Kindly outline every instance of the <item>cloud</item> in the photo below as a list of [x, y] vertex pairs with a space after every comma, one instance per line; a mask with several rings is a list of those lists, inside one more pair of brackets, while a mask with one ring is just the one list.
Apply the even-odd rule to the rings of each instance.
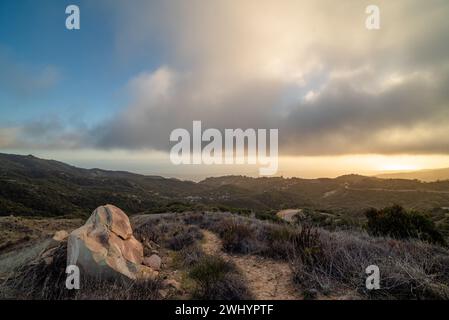
[[425, 75], [415, 74], [389, 78], [376, 84], [368, 80], [368, 84], [359, 77], [333, 79], [312, 98], [301, 103], [288, 116], [283, 123], [284, 141], [281, 142], [287, 149], [292, 148], [303, 154], [379, 153], [449, 153], [449, 130], [446, 124], [449, 119], [448, 98], [447, 89], [449, 82], [446, 69], [439, 74], [433, 74], [430, 78]]
[[79, 122], [73, 125], [63, 121], [57, 117], [48, 116], [44, 119], [38, 119], [18, 125], [0, 128], [0, 148], [5, 149], [20, 149], [37, 150], [41, 149], [54, 150], [60, 149], [65, 150], [71, 150], [75, 149], [88, 148], [92, 139], [88, 136], [89, 132], [87, 127]]
[[[217, 128], [279, 128], [282, 153], [287, 154], [405, 153], [449, 152], [446, 125], [448, 118], [449, 97], [447, 93], [449, 68], [449, 46], [445, 39], [449, 24], [445, 17], [449, 12], [447, 3], [438, 1], [424, 4], [419, 1], [380, 2], [381, 14], [381, 30], [376, 32], [368, 31], [364, 28], [365, 8], [359, 1], [340, 3], [321, 1], [312, 4], [298, 1], [250, 1], [235, 3], [227, 1], [208, 3], [194, 2], [148, 5], [145, 10], [132, 10], [133, 19], [126, 24], [119, 37], [123, 48], [144, 47], [154, 39], [154, 32], [159, 32], [156, 40], [171, 49], [170, 63], [153, 72], [142, 74], [131, 80], [131, 86], [136, 88], [133, 102], [109, 122], [102, 125], [95, 131], [100, 133], [98, 147], [145, 148], [167, 150], [169, 133], [177, 127], [190, 128], [193, 120], [202, 120], [205, 126]], [[126, 42], [127, 36], [133, 34], [131, 42]], [[152, 14], [158, 14], [156, 20], [151, 19]]]
[[16, 140], [17, 130], [16, 128], [0, 128], [0, 148], [7, 148], [16, 146], [17, 144]]
[[[365, 27], [365, 4], [359, 1], [224, 1], [137, 1], [131, 6], [124, 6], [120, 1], [107, 3], [116, 12], [117, 34], [116, 41], [117, 53], [124, 59], [139, 59], [156, 54], [164, 57], [161, 65], [153, 70], [142, 71], [130, 80], [127, 86], [132, 98], [129, 104], [109, 120], [75, 135], [62, 135], [70, 146], [92, 146], [102, 148], [169, 150], [169, 133], [176, 128], [190, 128], [193, 120], [201, 120], [206, 128], [279, 128], [280, 152], [285, 155], [327, 155], [357, 153], [449, 153], [449, 111], [449, 44], [447, 40], [449, 5], [446, 1], [378, 1], [381, 12], [381, 31], [368, 31]], [[25, 136], [44, 136], [48, 142], [53, 131], [41, 133], [22, 131]], [[65, 141], [58, 134], [55, 145]]]

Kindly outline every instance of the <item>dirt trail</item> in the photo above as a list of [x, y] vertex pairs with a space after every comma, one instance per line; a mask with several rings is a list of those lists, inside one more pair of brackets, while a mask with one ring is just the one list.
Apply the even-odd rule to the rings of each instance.
[[303, 210], [301, 209], [285, 209], [287, 210], [282, 210], [276, 213], [277, 216], [284, 220], [288, 222], [293, 223], [296, 215], [298, 215], [302, 214]]
[[204, 241], [202, 245], [203, 251], [208, 254], [221, 255], [224, 259], [232, 261], [239, 268], [246, 279], [248, 287], [254, 295], [256, 300], [291, 300], [302, 299], [295, 289], [292, 282], [292, 273], [288, 263], [281, 262], [270, 259], [249, 255], [232, 255], [221, 251], [221, 240], [213, 233], [207, 230], [203, 230], [204, 237]]

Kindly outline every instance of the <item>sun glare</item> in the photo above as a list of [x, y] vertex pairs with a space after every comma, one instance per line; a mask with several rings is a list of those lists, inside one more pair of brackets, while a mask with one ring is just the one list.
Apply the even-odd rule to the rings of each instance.
[[380, 166], [379, 169], [381, 171], [411, 171], [420, 170], [420, 168], [418, 166], [414, 165], [399, 163], [388, 163]]

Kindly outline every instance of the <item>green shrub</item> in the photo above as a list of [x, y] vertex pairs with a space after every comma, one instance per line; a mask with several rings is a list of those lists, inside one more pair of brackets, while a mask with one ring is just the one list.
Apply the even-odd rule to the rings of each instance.
[[219, 222], [216, 228], [222, 240], [223, 249], [228, 252], [239, 253], [243, 253], [245, 254], [252, 253], [257, 250], [258, 243], [255, 237], [255, 232], [251, 226], [245, 223], [237, 221], [236, 219], [226, 219], [220, 222]]
[[195, 280], [198, 286], [196, 290], [193, 294], [193, 297], [198, 299], [213, 300], [244, 300], [251, 299], [251, 295], [245, 284], [244, 280], [239, 273], [234, 265], [218, 256], [204, 256], [191, 270], [188, 275]]
[[200, 240], [203, 236], [201, 232], [197, 226], [190, 226], [186, 227], [182, 227], [179, 232], [176, 232], [173, 237], [168, 240], [168, 247], [173, 250], [178, 251], [188, 246], [192, 245], [196, 240]]
[[256, 218], [260, 220], [262, 220], [279, 223], [285, 223], [285, 221], [281, 218], [276, 215], [276, 212], [256, 212], [255, 215]]
[[198, 240], [202, 239], [203, 235], [198, 226], [192, 225], [186, 225], [183, 220], [174, 219], [173, 221], [160, 220], [162, 221], [158, 222], [155, 220], [151, 220], [143, 224], [135, 229], [134, 233], [137, 239], [141, 242], [145, 240], [152, 241], [164, 247], [177, 251], [181, 250], [183, 248], [191, 245]]
[[366, 212], [366, 216], [368, 220], [367, 225], [368, 232], [376, 236], [387, 236], [399, 239], [415, 238], [432, 243], [445, 244], [445, 240], [442, 234], [438, 230], [433, 222], [424, 216], [414, 211], [408, 212], [403, 207], [396, 205], [379, 210], [371, 209]]
[[285, 260], [291, 255], [293, 247], [292, 246], [292, 241], [296, 235], [297, 229], [288, 226], [271, 224], [266, 224], [260, 231], [258, 237], [259, 241], [264, 244], [263, 249], [260, 253], [263, 256], [269, 257], [269, 258]]
[[318, 229], [313, 228], [308, 225], [303, 225], [300, 229], [296, 231], [289, 241], [293, 249], [293, 256], [302, 261], [302, 263], [312, 265], [318, 260], [319, 260], [322, 253], [322, 245], [318, 231]]

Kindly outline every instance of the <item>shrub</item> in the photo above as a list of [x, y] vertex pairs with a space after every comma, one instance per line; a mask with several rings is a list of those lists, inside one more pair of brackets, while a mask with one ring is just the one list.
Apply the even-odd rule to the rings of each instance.
[[254, 254], [275, 259], [287, 260], [293, 251], [294, 242], [302, 242], [306, 245], [305, 241], [310, 240], [313, 235], [310, 227], [306, 226], [296, 227], [284, 224], [270, 223], [257, 220], [252, 220], [245, 218], [235, 217], [233, 218], [226, 218], [215, 222], [210, 228], [214, 232], [218, 233], [222, 241], [223, 249], [228, 252], [246, 254]]
[[173, 250], [178, 251], [184, 248], [185, 247], [192, 245], [195, 241], [201, 239], [203, 235], [202, 234], [198, 227], [194, 226], [187, 226], [189, 227], [183, 228], [178, 232], [174, 234], [172, 238], [168, 240], [168, 247]]
[[161, 242], [164, 238], [167, 232], [171, 229], [173, 224], [169, 224], [163, 221], [158, 222], [159, 220], [150, 221], [145, 223], [134, 230], [134, 234], [136, 238], [140, 240], [143, 239], [157, 243]]
[[396, 206], [389, 207], [379, 210], [371, 209], [366, 212], [366, 216], [368, 220], [367, 225], [368, 232], [376, 236], [388, 236], [399, 239], [414, 238], [432, 243], [445, 244], [445, 240], [442, 234], [437, 229], [435, 225], [431, 220], [416, 212], [407, 212], [402, 206], [394, 205]]
[[[344, 293], [357, 291], [359, 295], [369, 298], [404, 299], [449, 299], [449, 274], [449, 254], [444, 248], [419, 241], [403, 241], [386, 238], [373, 238], [366, 234], [346, 231], [330, 232], [321, 229], [318, 233], [320, 241], [320, 249], [318, 253], [312, 255], [313, 259], [303, 259], [300, 254], [291, 260], [294, 267], [294, 282], [303, 290], [317, 290], [324, 294], [340, 292]], [[366, 267], [374, 264], [380, 268], [381, 276], [380, 290], [368, 291], [365, 286], [366, 275], [365, 271]]]
[[20, 268], [14, 277], [10, 279], [5, 285], [9, 286], [25, 295], [24, 298], [33, 299], [47, 299], [51, 300], [58, 299], [64, 299], [69, 291], [65, 287], [66, 274], [65, 273], [67, 252], [67, 248], [66, 244], [62, 244], [53, 250], [53, 258], [51, 262], [47, 264], [44, 260], [37, 261], [34, 263], [26, 265]]
[[241, 222], [235, 219], [226, 219], [223, 220], [215, 226], [215, 231], [218, 233], [222, 240], [223, 249], [229, 252], [246, 254], [255, 252], [258, 248], [257, 240], [255, 236], [255, 230], [249, 225], [243, 222]]
[[187, 246], [189, 246], [195, 242], [195, 240], [193, 236], [187, 233], [179, 233], [174, 236], [169, 240], [168, 241], [168, 247], [173, 250], [178, 251], [182, 249]]
[[182, 266], [186, 267], [190, 267], [196, 264], [200, 259], [204, 257], [204, 254], [200, 246], [196, 244], [186, 247], [182, 248], [179, 253], [180, 262]]
[[260, 252], [260, 255], [268, 257], [275, 259], [287, 259], [291, 255], [292, 251], [292, 242], [296, 235], [296, 229], [289, 226], [267, 224], [260, 227], [258, 234], [258, 239], [261, 244], [263, 244], [263, 248]]
[[193, 267], [189, 273], [190, 277], [195, 280], [198, 286], [196, 290], [193, 294], [194, 298], [209, 300], [240, 300], [251, 299], [251, 294], [245, 285], [245, 281], [238, 272], [235, 266], [231, 263], [226, 261], [220, 257], [216, 256], [205, 256]]
[[289, 240], [291, 244], [292, 248], [292, 255], [295, 256], [301, 260], [303, 264], [314, 264], [319, 258], [322, 253], [322, 244], [319, 236], [318, 229], [315, 229], [308, 225], [303, 225], [293, 234]]
[[271, 222], [280, 223], [285, 223], [285, 221], [281, 218], [276, 215], [276, 212], [256, 212], [255, 215], [256, 218], [260, 220], [271, 221]]
[[189, 213], [191, 214], [187, 214], [184, 218], [184, 221], [185, 223], [190, 225], [191, 224], [198, 225], [202, 223], [204, 218], [204, 213]]
[[177, 217], [169, 222], [163, 220], [158, 224], [151, 220], [137, 228], [134, 232], [137, 239], [141, 241], [145, 239], [158, 243], [160, 245], [176, 251], [178, 251], [185, 247], [189, 246], [197, 240], [202, 239], [203, 235], [198, 227], [194, 225], [186, 225], [183, 220]]

